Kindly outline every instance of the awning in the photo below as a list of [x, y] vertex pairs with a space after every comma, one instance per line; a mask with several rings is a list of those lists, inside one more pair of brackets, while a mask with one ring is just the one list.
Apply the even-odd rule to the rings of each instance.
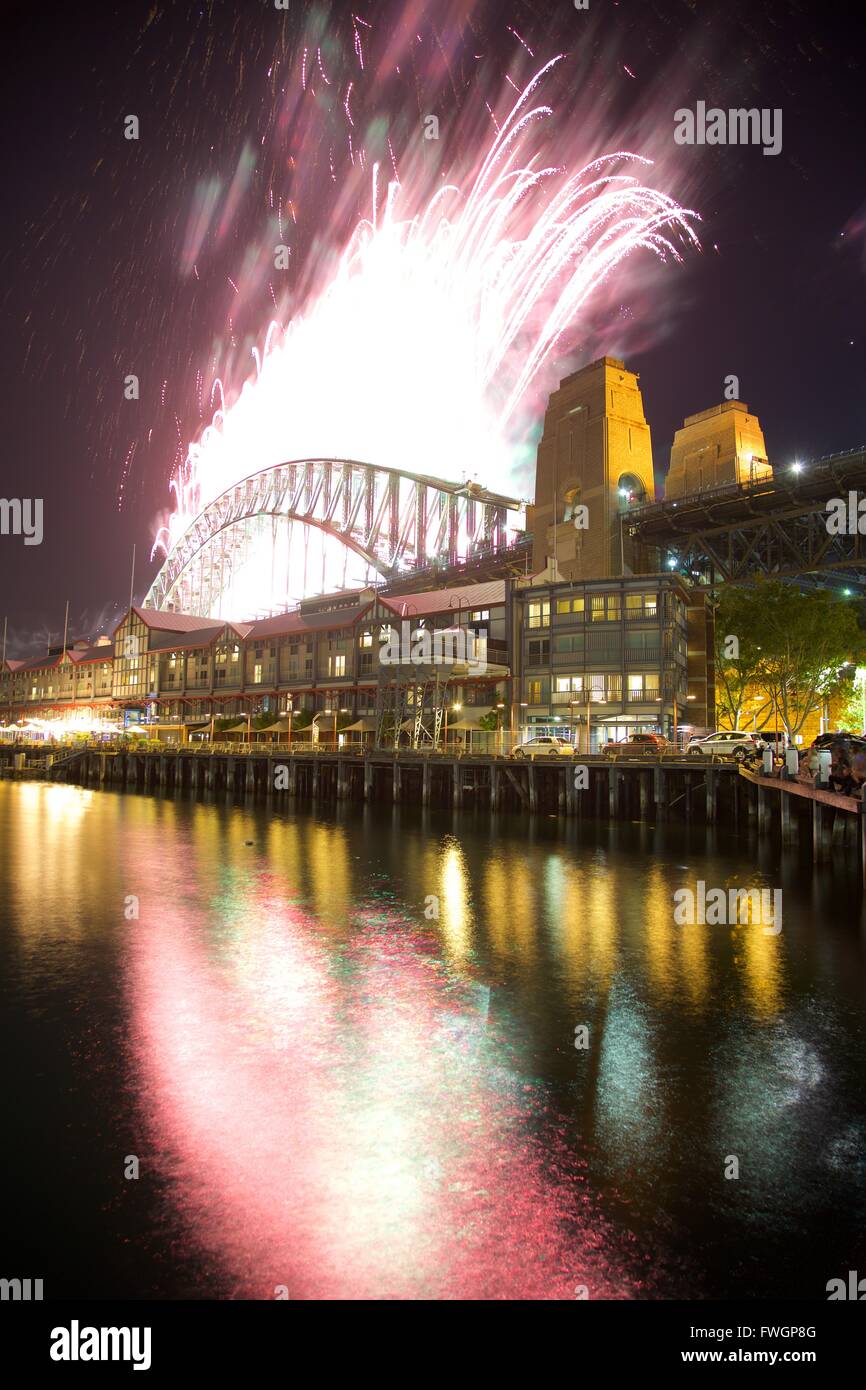
[[463, 711], [459, 720], [455, 721], [449, 720], [448, 727], [449, 731], [454, 730], [464, 731], [489, 732], [480, 728], [480, 720], [492, 712], [492, 707], [473, 707], [472, 709]]

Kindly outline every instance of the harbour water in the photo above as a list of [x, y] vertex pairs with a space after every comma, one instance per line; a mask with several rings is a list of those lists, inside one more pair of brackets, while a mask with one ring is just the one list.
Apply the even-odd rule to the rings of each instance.
[[[700, 826], [582, 823], [376, 805], [294, 809], [28, 783], [0, 784], [0, 1026], [3, 1044], [6, 1186], [3, 1276], [43, 1278], [45, 1297], [218, 1298], [825, 1298], [828, 1279], [866, 1270], [866, 915], [858, 874], [808, 863]], [[783, 929], [675, 923], [674, 892], [697, 885], [782, 890]]]

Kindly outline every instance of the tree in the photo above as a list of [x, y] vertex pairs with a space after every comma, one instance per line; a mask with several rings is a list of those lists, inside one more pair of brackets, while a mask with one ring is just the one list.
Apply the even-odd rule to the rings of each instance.
[[752, 588], [723, 592], [720, 609], [731, 624], [730, 631], [739, 638], [740, 668], [730, 679], [741, 710], [743, 692], [737, 684], [740, 675], [749, 670], [752, 684], [760, 691], [792, 740], [803, 727], [808, 717], [830, 697], [844, 697], [850, 690], [856, 665], [866, 652], [864, 634], [858, 624], [856, 608], [828, 590], [799, 591], [795, 586], [774, 580], [759, 579]]
[[[732, 729], [739, 728], [747, 693], [755, 688], [758, 682], [761, 658], [761, 611], [751, 590], [727, 586], [721, 592], [715, 613], [715, 654], [716, 700], [719, 724], [729, 724]], [[760, 708], [750, 712], [762, 720], [772, 708], [769, 697]]]

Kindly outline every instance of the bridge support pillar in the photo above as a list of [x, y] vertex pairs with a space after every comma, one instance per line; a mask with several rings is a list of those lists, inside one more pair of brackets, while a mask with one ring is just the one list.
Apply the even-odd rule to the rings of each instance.
[[455, 758], [453, 766], [452, 803], [455, 808], [459, 808], [462, 804], [462, 788], [461, 767], [459, 761]]
[[666, 774], [662, 766], [658, 764], [653, 773], [653, 791], [656, 819], [660, 821], [666, 819], [665, 792]]
[[364, 761], [363, 786], [363, 798], [366, 803], [372, 800], [373, 792], [373, 766], [369, 754]]
[[717, 817], [717, 804], [718, 778], [715, 769], [710, 767], [706, 772], [706, 816], [707, 824], [715, 824]]
[[527, 766], [527, 770], [529, 802], [530, 813], [534, 814], [537, 810], [537, 796], [536, 771], [534, 759], [530, 759]]
[[617, 809], [617, 769], [612, 763], [608, 769], [608, 814], [611, 821], [616, 817]]
[[396, 754], [393, 766], [392, 789], [392, 800], [395, 805], [401, 801], [401, 768]]
[[431, 787], [431, 771], [429, 759], [425, 759], [422, 770], [422, 806], [428, 806], [430, 801]]

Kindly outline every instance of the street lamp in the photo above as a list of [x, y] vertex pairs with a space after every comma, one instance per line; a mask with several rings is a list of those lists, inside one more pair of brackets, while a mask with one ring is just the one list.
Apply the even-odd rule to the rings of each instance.
[[[445, 710], [445, 732], [444, 736], [445, 742], [445, 749], [447, 753], [448, 723], [448, 707], [446, 703]], [[452, 706], [452, 708], [455, 713], [459, 713], [462, 708], [461, 702], [455, 702]]]

